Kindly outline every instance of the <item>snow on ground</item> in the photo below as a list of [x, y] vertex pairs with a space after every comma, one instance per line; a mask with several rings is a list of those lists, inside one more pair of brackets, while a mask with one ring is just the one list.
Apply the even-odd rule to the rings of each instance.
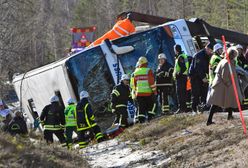
[[111, 140], [107, 141], [91, 146], [90, 146], [80, 151], [92, 167], [98, 168], [102, 167], [107, 168], [123, 168], [127, 167], [140, 168], [151, 168], [160, 166], [164, 165], [170, 161], [170, 158], [166, 158], [166, 156], [160, 151], [148, 151], [142, 148], [138, 143], [122, 142], [116, 139]]

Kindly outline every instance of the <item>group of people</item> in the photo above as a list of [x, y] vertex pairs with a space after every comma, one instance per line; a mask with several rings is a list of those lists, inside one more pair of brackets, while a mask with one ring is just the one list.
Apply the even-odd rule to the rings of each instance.
[[24, 118], [22, 114], [19, 110], [15, 110], [14, 112], [11, 111], [5, 103], [1, 100], [0, 101], [0, 127], [2, 131], [10, 133], [12, 135], [16, 135], [18, 134], [22, 136], [26, 136], [28, 133], [28, 131], [26, 123]]
[[[162, 114], [175, 114], [187, 112], [192, 112], [193, 115], [201, 113], [210, 110], [207, 125], [213, 124], [212, 118], [215, 112], [228, 112], [228, 120], [233, 119], [232, 112], [236, 110], [238, 106], [235, 98], [234, 91], [227, 59], [225, 52], [223, 50], [223, 45], [219, 43], [214, 44], [208, 43], [203, 49], [199, 51], [192, 57], [186, 55], [182, 50], [181, 46], [177, 44], [174, 46], [175, 58], [175, 64], [174, 66], [169, 63], [165, 54], [161, 52], [158, 56], [159, 66], [154, 74], [148, 66], [148, 61], [146, 57], [140, 57], [136, 65], [136, 69], [131, 75], [130, 80], [128, 75], [124, 74], [121, 79], [121, 83], [114, 88], [111, 95], [112, 112], [116, 114], [116, 119], [114, 124], [118, 124], [124, 128], [128, 126], [127, 117], [127, 106], [129, 101], [137, 105], [138, 112], [137, 115], [137, 122], [142, 123], [155, 117], [156, 114], [155, 109], [156, 109], [158, 94]], [[239, 45], [228, 47], [227, 52], [231, 61], [230, 61], [239, 96], [239, 101], [242, 103], [244, 97], [247, 97], [240, 87], [239, 79], [235, 67], [238, 67], [246, 71], [248, 67], [248, 61], [245, 57], [243, 51], [243, 47]]]

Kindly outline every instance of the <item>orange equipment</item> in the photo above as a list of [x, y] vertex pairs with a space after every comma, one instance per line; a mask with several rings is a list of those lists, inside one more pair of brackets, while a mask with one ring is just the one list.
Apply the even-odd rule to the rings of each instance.
[[122, 20], [117, 21], [117, 22], [111, 30], [106, 33], [101, 37], [94, 41], [91, 45], [95, 46], [102, 43], [105, 39], [113, 40], [124, 36], [127, 36], [132, 33], [135, 32], [135, 27], [131, 21], [129, 21], [131, 20], [127, 18]]

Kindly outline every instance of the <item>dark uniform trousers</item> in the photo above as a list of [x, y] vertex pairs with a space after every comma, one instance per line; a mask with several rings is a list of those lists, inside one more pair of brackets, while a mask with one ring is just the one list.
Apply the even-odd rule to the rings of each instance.
[[182, 75], [176, 79], [176, 89], [178, 100], [179, 109], [183, 112], [186, 112], [187, 110], [186, 102], [187, 100], [187, 94], [186, 89], [187, 77], [186, 75]]
[[66, 140], [68, 148], [71, 149], [72, 145], [72, 140], [73, 142], [72, 138], [73, 132], [77, 133], [77, 127], [75, 126], [67, 126], [66, 129], [65, 133], [66, 135]]
[[58, 130], [44, 130], [44, 139], [45, 139], [47, 143], [53, 143], [53, 134], [55, 134], [61, 144], [65, 144], [66, 142], [66, 140], [64, 134], [64, 130], [62, 129]]
[[93, 132], [97, 141], [99, 142], [103, 141], [103, 133], [102, 135], [101, 130], [99, 126], [97, 125], [96, 125], [92, 127], [91, 128], [79, 131], [78, 132], [78, 141], [79, 147], [80, 149], [84, 148], [88, 145], [91, 138], [89, 134], [86, 133], [90, 133]]
[[161, 109], [163, 113], [168, 113], [170, 109], [168, 101], [168, 97], [170, 94], [170, 88], [165, 86], [163, 87], [158, 87], [158, 91], [160, 98]]
[[[218, 112], [222, 112], [223, 110], [221, 107], [214, 105], [212, 105], [210, 109], [210, 111], [207, 123], [212, 123], [212, 120], [214, 113]], [[228, 120], [233, 118], [232, 113], [238, 109], [232, 108], [227, 108], [225, 109], [224, 110], [224, 111], [228, 112], [228, 119], [227, 117]]]
[[116, 107], [116, 113], [115, 111], [116, 117], [114, 123], [117, 124], [122, 124], [119, 126], [123, 127], [127, 127], [129, 125], [128, 122], [128, 116], [127, 107]]
[[197, 106], [201, 103], [206, 104], [206, 100], [208, 89], [208, 84], [204, 83], [201, 79], [196, 77], [192, 77], [191, 79], [192, 93], [192, 110], [196, 112], [197, 110]]
[[139, 107], [138, 111], [139, 110], [138, 118], [140, 123], [144, 123], [146, 121], [146, 117], [148, 116], [148, 120], [151, 120], [155, 115], [156, 102], [154, 100], [153, 96], [137, 96], [137, 102]]

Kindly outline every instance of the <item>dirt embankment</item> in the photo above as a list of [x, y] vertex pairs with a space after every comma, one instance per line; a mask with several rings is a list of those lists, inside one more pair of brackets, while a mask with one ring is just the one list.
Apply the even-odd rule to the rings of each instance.
[[162, 166], [177, 168], [175, 167], [184, 167], [182, 168], [192, 167], [248, 167], [248, 138], [243, 135], [243, 130], [239, 118], [227, 122], [226, 117], [215, 116], [216, 125], [206, 126], [207, 115], [201, 114], [203, 115], [189, 116], [184, 115], [159, 118], [149, 123], [135, 126], [125, 131], [125, 132], [122, 136], [123, 140], [139, 141], [140, 145], [142, 145], [144, 150], [162, 150], [167, 158], [171, 161]]
[[29, 138], [15, 137], [2, 133], [0, 133], [0, 167], [7, 168], [11, 167], [12, 168], [21, 168], [19, 167], [28, 168], [44, 168], [42, 167], [62, 168], [64, 167], [69, 168], [80, 167], [85, 168], [89, 167], [88, 163], [78, 154], [74, 152], [70, 152], [63, 148], [56, 146], [58, 145], [51, 146], [47, 146], [44, 142], [40, 141], [31, 141]]

